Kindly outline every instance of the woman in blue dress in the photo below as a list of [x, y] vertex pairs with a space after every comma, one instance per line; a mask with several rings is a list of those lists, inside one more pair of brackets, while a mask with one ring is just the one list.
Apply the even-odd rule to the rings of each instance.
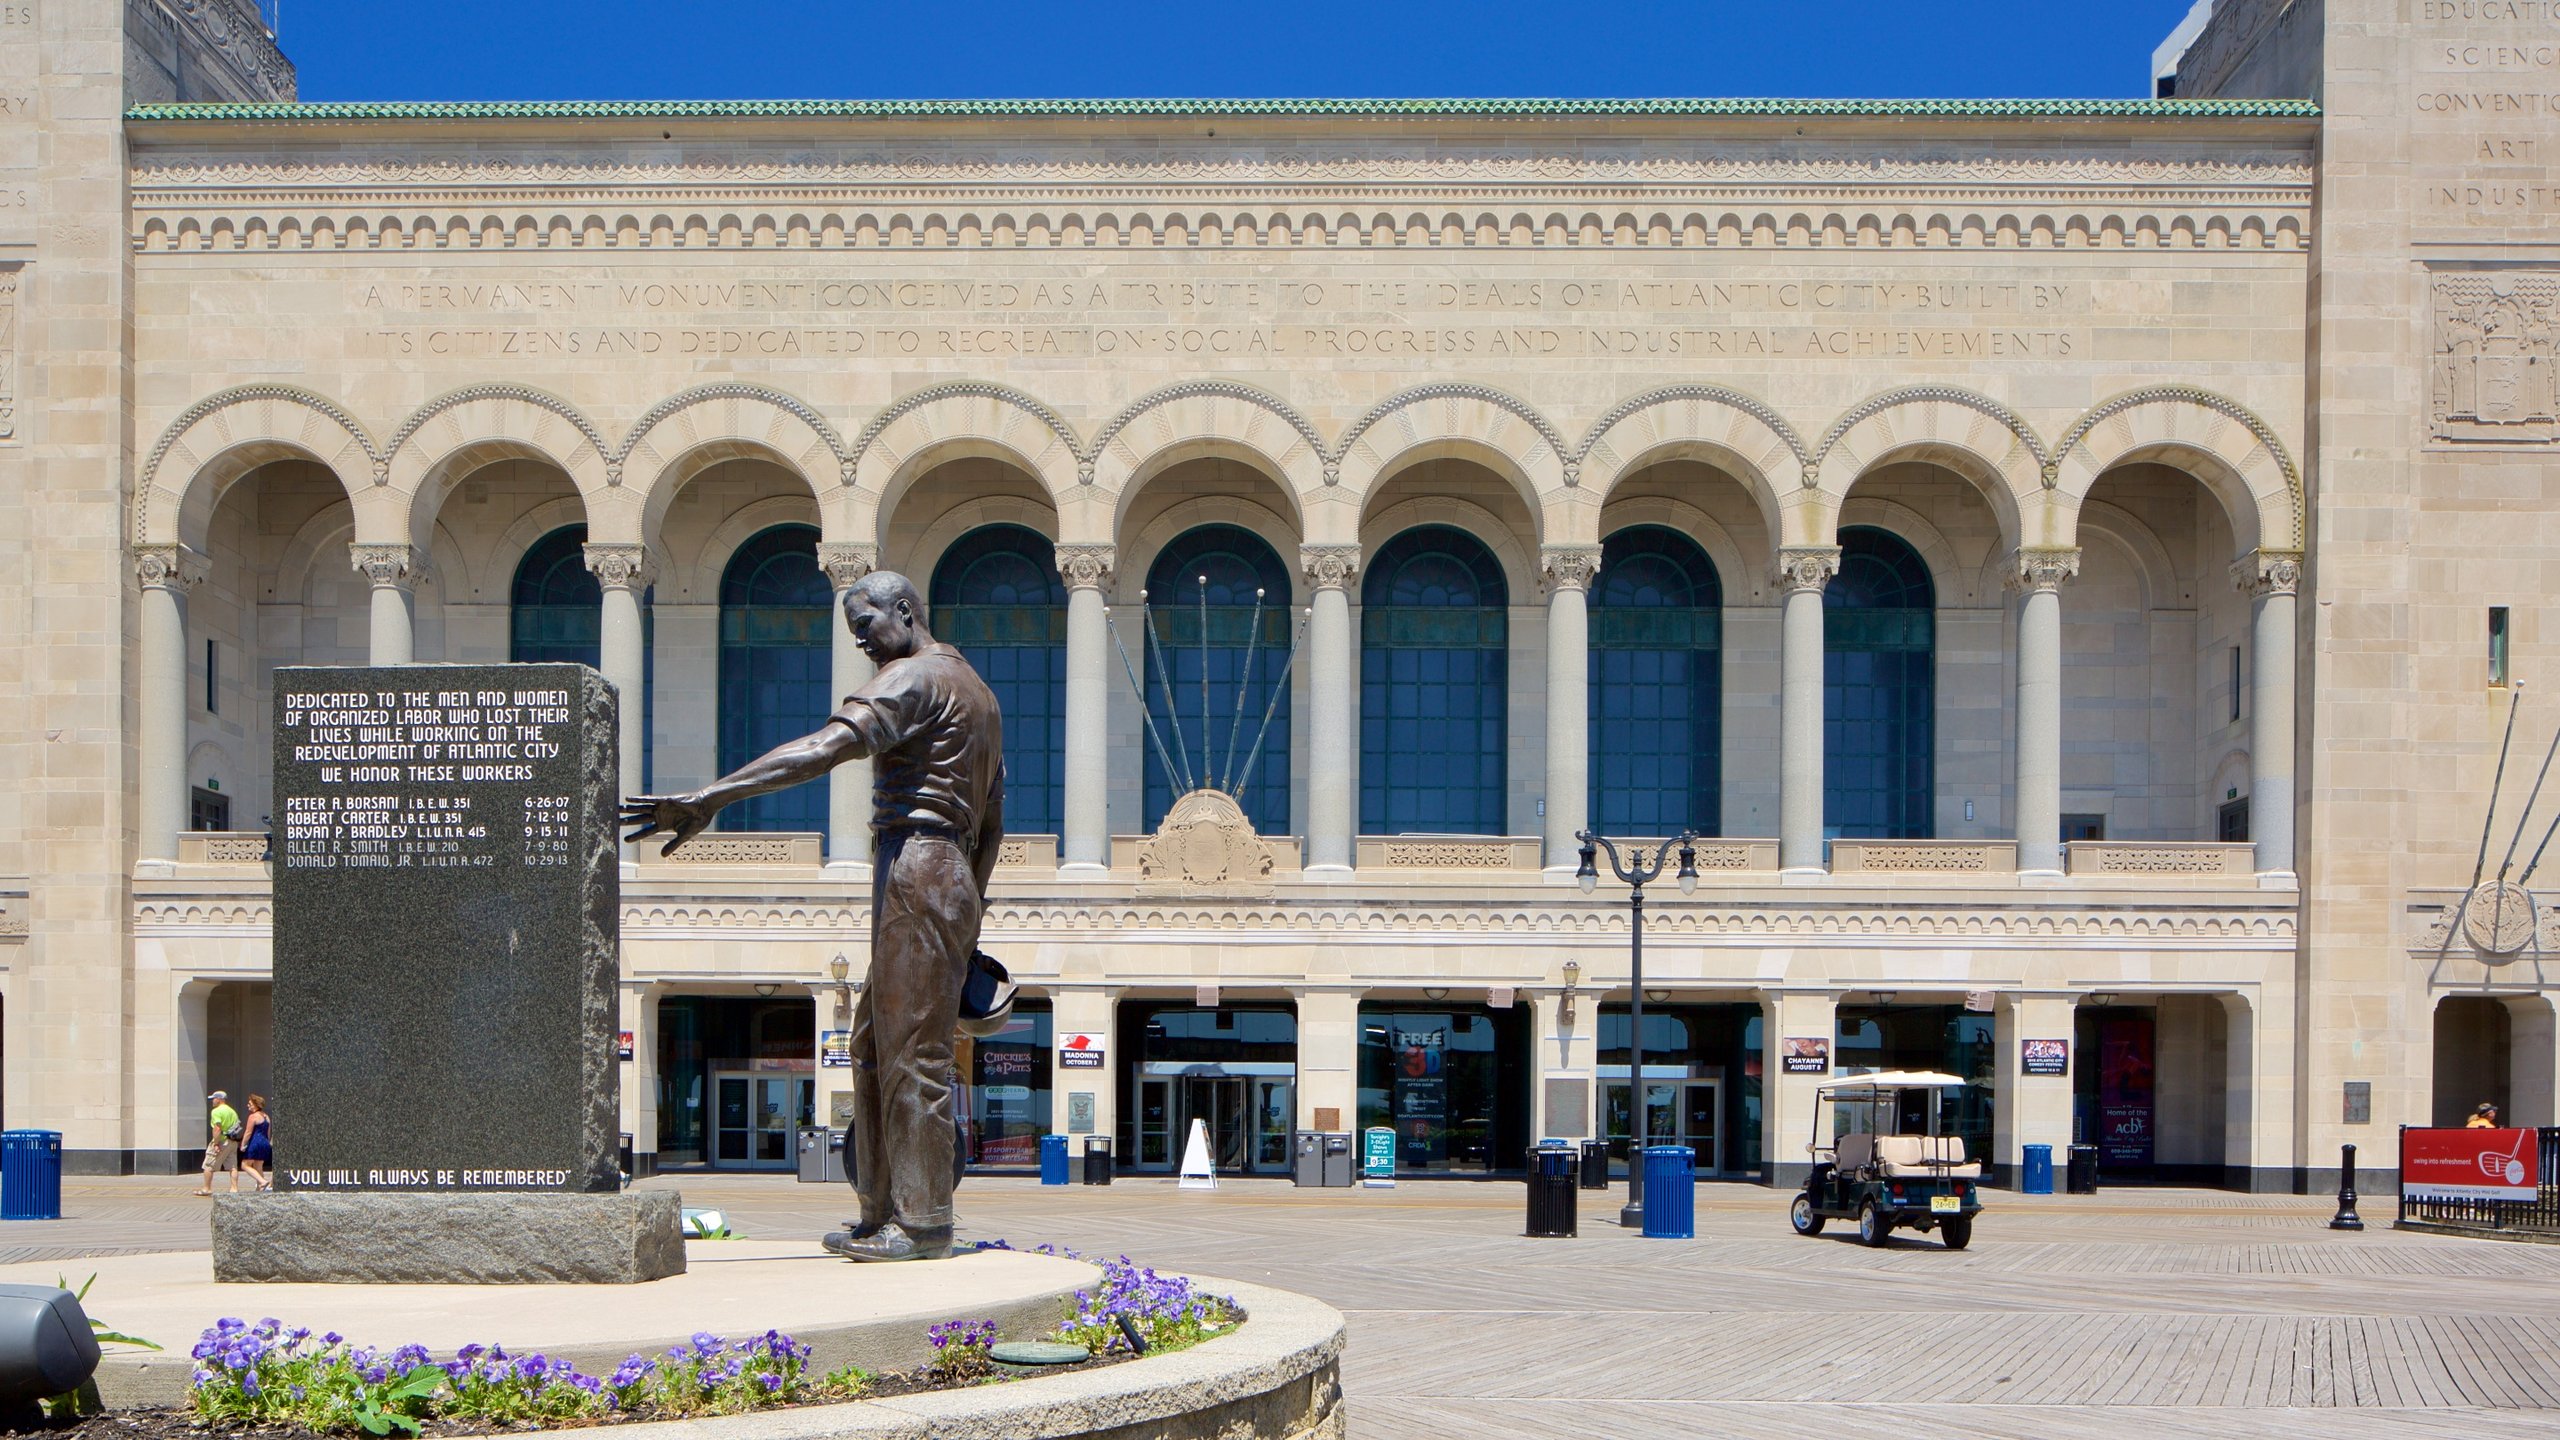
[[272, 1162], [271, 1121], [265, 1096], [253, 1092], [248, 1098], [248, 1113], [243, 1117], [244, 1135], [239, 1158], [240, 1168], [251, 1175], [258, 1191], [272, 1189]]

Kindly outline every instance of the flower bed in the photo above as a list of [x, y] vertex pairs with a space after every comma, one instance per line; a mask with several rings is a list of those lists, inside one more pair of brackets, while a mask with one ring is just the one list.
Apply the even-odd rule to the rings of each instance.
[[[271, 1320], [219, 1320], [195, 1345], [187, 1404], [63, 1418], [56, 1426], [144, 1440], [219, 1432], [279, 1436], [386, 1437], [451, 1436], [733, 1415], [784, 1407], [916, 1394], [1110, 1366], [1152, 1351], [1184, 1349], [1234, 1329], [1244, 1315], [1231, 1299], [1198, 1293], [1185, 1278], [1162, 1276], [1122, 1257], [1101, 1262], [1102, 1283], [1073, 1295], [1052, 1338], [1085, 1351], [1086, 1359], [1031, 1371], [999, 1364], [991, 1354], [998, 1326], [985, 1319], [945, 1320], [926, 1331], [933, 1358], [915, 1369], [875, 1374], [850, 1366], [816, 1375], [808, 1370], [809, 1347], [776, 1330], [736, 1341], [703, 1332], [659, 1355], [632, 1355], [607, 1375], [586, 1374], [567, 1359], [474, 1344], [441, 1359], [416, 1344], [386, 1350]], [[1083, 1260], [1070, 1252], [1044, 1246], [1039, 1253]]]

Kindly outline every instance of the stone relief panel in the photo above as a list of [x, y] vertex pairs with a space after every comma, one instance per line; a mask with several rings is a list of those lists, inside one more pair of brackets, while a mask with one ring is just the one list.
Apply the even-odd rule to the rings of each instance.
[[20, 324], [19, 303], [22, 266], [0, 267], [0, 445], [15, 445], [21, 442], [16, 420], [16, 403], [20, 380]]
[[2560, 440], [2560, 312], [2560, 271], [2497, 270], [2440, 272], [2431, 277], [2430, 440], [2439, 444], [2551, 444]]

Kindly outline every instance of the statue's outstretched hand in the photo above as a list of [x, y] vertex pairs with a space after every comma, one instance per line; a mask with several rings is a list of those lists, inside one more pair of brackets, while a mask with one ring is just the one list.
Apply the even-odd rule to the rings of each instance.
[[708, 827], [719, 807], [704, 805], [690, 795], [628, 797], [622, 803], [621, 824], [636, 827], [624, 836], [625, 841], [634, 842], [662, 833], [670, 836], [660, 852], [666, 856]]

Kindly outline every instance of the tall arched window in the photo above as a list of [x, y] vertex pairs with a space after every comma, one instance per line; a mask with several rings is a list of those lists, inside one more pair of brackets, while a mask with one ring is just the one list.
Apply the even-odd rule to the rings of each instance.
[[1590, 594], [1589, 742], [1590, 802], [1593, 828], [1612, 835], [1669, 836], [1687, 827], [1712, 836], [1721, 830], [1721, 581], [1709, 557], [1691, 538], [1664, 526], [1642, 525], [1621, 529], [1604, 540], [1601, 566]]
[[[584, 561], [587, 526], [577, 523], [550, 531], [529, 548], [518, 565], [511, 592], [510, 659], [516, 663], [577, 663], [600, 669], [601, 586]], [[644, 592], [641, 603], [643, 630], [643, 785], [650, 784], [654, 654], [650, 592]]]
[[1005, 777], [1004, 823], [1011, 834], [1059, 834], [1062, 827], [1066, 592], [1056, 571], [1053, 542], [1038, 532], [1016, 524], [993, 524], [968, 531], [937, 562], [929, 590], [929, 626], [937, 638], [960, 648], [995, 693], [1002, 713]]
[[1927, 838], [1933, 833], [1934, 591], [1926, 566], [1911, 545], [1889, 532], [1871, 527], [1846, 527], [1840, 532], [1841, 568], [1825, 590], [1825, 825], [1831, 836], [1866, 838]]
[[[1258, 833], [1287, 834], [1290, 820], [1290, 699], [1281, 682], [1292, 635], [1290, 574], [1267, 542], [1238, 525], [1214, 524], [1187, 530], [1163, 550], [1149, 569], [1147, 587], [1153, 622], [1146, 644], [1147, 709], [1163, 745], [1196, 786], [1214, 780], [1230, 785], [1253, 765], [1239, 802]], [[1152, 831], [1177, 797], [1178, 782], [1168, 772], [1153, 740], [1145, 748], [1145, 824]], [[1252, 640], [1257, 589], [1263, 594], [1263, 622], [1257, 644]], [[1207, 628], [1204, 650], [1202, 623], [1203, 576], [1206, 580]], [[1266, 735], [1262, 717], [1277, 697]], [[1257, 759], [1252, 758], [1257, 734], [1265, 735]]]
[[[783, 742], [810, 733], [823, 724], [841, 697], [831, 695], [833, 593], [815, 558], [819, 532], [812, 526], [786, 523], [761, 531], [739, 548], [727, 563], [720, 585], [719, 766], [724, 774]], [[812, 782], [729, 806], [718, 817], [720, 829], [760, 831], [824, 831], [827, 827], [828, 785]]]
[[1426, 525], [1404, 531], [1383, 546], [1369, 564], [1362, 595], [1361, 833], [1376, 835], [1411, 833], [1500, 834], [1506, 832], [1507, 587], [1498, 563], [1482, 541], [1454, 526]]

